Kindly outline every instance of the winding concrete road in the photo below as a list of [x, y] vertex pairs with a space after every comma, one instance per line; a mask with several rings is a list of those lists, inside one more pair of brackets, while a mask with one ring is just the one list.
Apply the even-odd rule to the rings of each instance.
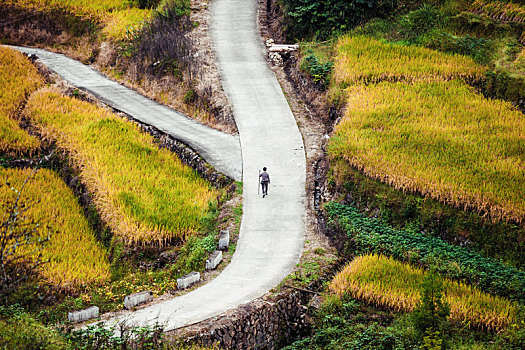
[[[220, 275], [207, 284], [185, 295], [119, 317], [109, 322], [114, 324], [123, 320], [131, 324], [150, 325], [158, 321], [164, 324], [167, 331], [199, 322], [221, 314], [261, 296], [281, 282], [293, 269], [300, 258], [303, 246], [305, 225], [305, 156], [302, 138], [293, 115], [277, 80], [264, 58], [265, 51], [257, 30], [257, 0], [212, 0], [212, 36], [225, 91], [228, 95], [233, 106], [235, 119], [239, 130], [243, 161], [243, 215], [237, 249], [231, 262]], [[271, 177], [269, 196], [263, 199], [258, 193], [258, 171], [266, 165]]]
[[218, 170], [236, 180], [241, 182], [242, 170], [242, 162], [240, 145], [238, 136], [231, 135], [205, 126], [186, 116], [176, 111], [147, 98], [140, 94], [109, 79], [90, 67], [63, 55], [36, 48], [11, 47], [25, 53], [36, 55], [41, 63], [73, 85], [91, 93], [114, 109], [121, 111], [146, 124], [154, 126], [161, 131], [188, 145], [197, 152], [209, 163]]
[[[243, 214], [237, 249], [230, 263], [219, 276], [201, 287], [182, 296], [107, 320], [108, 326], [125, 320], [128, 324], [151, 325], [157, 322], [164, 324], [167, 331], [199, 322], [218, 315], [258, 298], [277, 285], [291, 272], [300, 258], [303, 247], [306, 213], [305, 206], [305, 153], [301, 135], [278, 81], [264, 59], [265, 51], [258, 33], [257, 24], [257, 0], [212, 0], [212, 35], [224, 88], [232, 103], [242, 146]], [[267, 166], [271, 179], [268, 197], [264, 198], [258, 195], [258, 172], [263, 166]], [[96, 94], [106, 100], [103, 91]], [[133, 115], [134, 111], [127, 109], [126, 113]], [[88, 89], [85, 82], [77, 82]], [[104, 86], [104, 91], [110, 90], [109, 86]]]

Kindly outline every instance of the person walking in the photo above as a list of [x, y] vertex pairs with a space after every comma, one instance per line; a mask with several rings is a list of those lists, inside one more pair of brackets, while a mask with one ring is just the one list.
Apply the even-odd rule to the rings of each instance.
[[268, 186], [270, 183], [270, 177], [268, 173], [266, 172], [267, 168], [265, 167], [263, 167], [263, 172], [259, 174], [260, 181], [262, 190], [263, 198], [268, 194]]

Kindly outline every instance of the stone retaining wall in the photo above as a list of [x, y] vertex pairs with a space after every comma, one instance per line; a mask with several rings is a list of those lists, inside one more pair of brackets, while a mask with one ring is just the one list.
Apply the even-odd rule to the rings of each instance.
[[309, 333], [310, 327], [308, 320], [306, 303], [313, 294], [294, 290], [283, 291], [275, 300], [265, 300], [261, 298], [255, 300], [234, 310], [229, 311], [225, 314], [202, 322], [198, 324], [168, 332], [169, 337], [182, 338], [189, 344], [198, 344], [204, 346], [212, 346], [216, 344], [225, 349], [278, 349], [289, 344], [294, 340]]
[[177, 154], [183, 164], [186, 164], [198, 172], [200, 176], [216, 186], [218, 188], [223, 188], [233, 183], [233, 180], [224, 174], [216, 170], [208, 163], [196, 152], [187, 145], [177, 140], [171, 136], [158, 130], [157, 128], [140, 122], [126, 115], [127, 118], [140, 126], [143, 130], [156, 138], [160, 143], [160, 148], [166, 148]]

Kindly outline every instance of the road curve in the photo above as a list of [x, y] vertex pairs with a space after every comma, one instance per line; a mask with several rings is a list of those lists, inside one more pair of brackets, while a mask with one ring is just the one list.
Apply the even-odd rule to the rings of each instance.
[[91, 93], [114, 109], [121, 111], [146, 124], [154, 126], [161, 131], [188, 145], [197, 152], [209, 163], [215, 168], [235, 180], [240, 181], [242, 172], [242, 162], [240, 145], [238, 136], [231, 135], [211, 128], [201, 124], [190, 118], [176, 111], [149, 99], [140, 94], [109, 79], [90, 67], [60, 54], [50, 52], [42, 49], [10, 46], [27, 54], [33, 54], [37, 56], [39, 61], [51, 70], [73, 85]]
[[[165, 325], [166, 331], [196, 323], [221, 314], [261, 296], [277, 285], [291, 272], [301, 256], [303, 246], [305, 225], [305, 156], [303, 142], [295, 120], [277, 80], [264, 59], [265, 52], [257, 30], [257, 0], [212, 0], [212, 36], [224, 87], [232, 103], [239, 132], [243, 159], [243, 215], [237, 249], [231, 262], [220, 275], [207, 284], [185, 295], [126, 314], [108, 321], [108, 326], [124, 320], [129, 324], [148, 325], [158, 322]], [[258, 171], [266, 165], [271, 176], [269, 196], [263, 199], [258, 194]]]

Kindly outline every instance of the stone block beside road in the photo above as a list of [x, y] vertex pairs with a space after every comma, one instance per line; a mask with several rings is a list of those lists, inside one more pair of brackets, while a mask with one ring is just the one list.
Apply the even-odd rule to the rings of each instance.
[[83, 310], [71, 312], [68, 313], [68, 318], [69, 322], [71, 322], [76, 323], [85, 321], [90, 319], [99, 317], [99, 308], [96, 306], [92, 306], [88, 308]]
[[223, 256], [222, 255], [222, 251], [218, 250], [217, 250], [213, 252], [206, 261], [206, 270], [209, 270], [214, 269], [219, 265], [222, 260]]
[[180, 289], [184, 289], [199, 281], [200, 279], [200, 273], [198, 272], [192, 272], [188, 274], [183, 276], [182, 277], [177, 279], [177, 288]]
[[130, 309], [138, 305], [149, 301], [153, 299], [153, 292], [151, 291], [146, 291], [142, 292], [136, 293], [126, 296], [124, 300], [124, 308], [129, 309]]
[[220, 236], [218, 246], [219, 244], [219, 250], [227, 250], [229, 246], [230, 238], [229, 232], [228, 230], [224, 230], [220, 232]]

